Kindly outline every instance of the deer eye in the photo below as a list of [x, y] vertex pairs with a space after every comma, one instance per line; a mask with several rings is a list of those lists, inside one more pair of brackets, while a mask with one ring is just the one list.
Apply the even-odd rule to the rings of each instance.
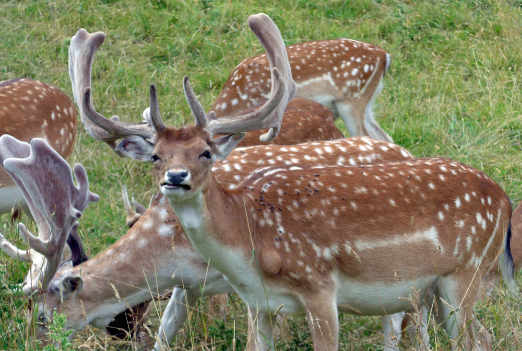
[[151, 157], [152, 162], [156, 162], [160, 160], [160, 158], [157, 154], [153, 154]]
[[211, 158], [211, 154], [209, 150], [205, 150], [204, 152], [199, 155], [199, 158], [204, 158], [209, 159]]

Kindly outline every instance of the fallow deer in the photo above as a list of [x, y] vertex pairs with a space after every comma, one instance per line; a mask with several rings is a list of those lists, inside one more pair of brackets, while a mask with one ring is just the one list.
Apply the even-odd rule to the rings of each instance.
[[[390, 56], [386, 51], [374, 45], [350, 39], [336, 39], [300, 43], [286, 47], [293, 77], [297, 87], [296, 96], [313, 100], [327, 107], [338, 116], [341, 116], [351, 136], [369, 136], [375, 139], [392, 141], [391, 137], [382, 129], [374, 118], [372, 105], [383, 87], [382, 80], [389, 67], [391, 61]], [[270, 91], [270, 68], [265, 54], [245, 59], [234, 69], [211, 108], [218, 118], [240, 111], [254, 108], [264, 102]]]
[[[320, 105], [303, 99], [293, 99], [286, 110], [281, 133], [271, 142], [285, 144], [317, 139], [336, 138], [343, 136], [332, 123], [331, 113]], [[334, 151], [318, 158], [329, 164], [357, 164], [387, 160], [407, 159], [413, 157], [407, 151], [393, 144], [373, 141], [367, 138], [362, 139], [342, 140], [330, 144]], [[70, 70], [74, 94], [77, 99], [81, 98], [81, 92], [90, 87], [90, 75], [94, 52], [103, 42], [104, 37], [102, 33], [89, 34], [82, 29], [71, 39], [70, 58]], [[161, 271], [169, 269], [175, 274], [176, 285], [183, 285], [187, 290], [188, 301], [192, 301], [202, 293], [199, 284], [191, 285], [192, 281], [200, 282], [206, 280], [209, 285], [216, 285], [211, 278], [202, 276], [206, 271], [205, 262], [182, 259], [174, 252], [170, 252], [170, 245], [161, 244], [155, 251], [155, 255], [159, 257], [158, 250], [163, 249], [169, 256], [169, 260], [164, 259], [162, 267], [154, 266]], [[109, 128], [103, 123], [93, 124], [91, 120], [98, 115], [89, 104], [82, 105], [84, 101], [78, 101], [82, 119], [90, 131], [98, 139], [106, 141], [124, 155], [130, 154], [122, 151], [133, 142], [124, 139], [129, 134], [126, 125], [121, 122], [113, 122], [118, 125]], [[177, 289], [167, 307], [159, 333], [167, 339], [183, 324], [186, 314], [184, 303], [185, 290]], [[138, 230], [157, 241], [161, 239], [153, 235], [169, 223], [173, 225], [177, 220], [170, 210], [168, 215], [156, 219], [155, 211], [166, 212], [157, 199], [143, 217], [142, 223], [155, 223], [152, 228], [147, 227], [145, 231], [138, 225]], [[270, 164], [292, 164], [293, 158], [288, 158], [298, 147], [283, 147], [279, 149], [268, 146], [266, 151], [275, 155]], [[256, 139], [260, 132], [250, 132], [241, 145], [259, 143]], [[240, 172], [235, 171], [233, 178], [224, 174], [220, 178], [229, 185], [236, 184]], [[243, 172], [259, 166], [259, 160], [252, 162], [240, 161]], [[184, 248], [184, 253], [192, 250], [186, 240], [179, 242], [175, 239], [174, 248]], [[216, 174], [222, 173], [234, 166], [223, 161], [222, 165], [215, 170]], [[196, 266], [187, 271], [178, 269], [180, 262]], [[122, 247], [135, 244], [132, 240], [125, 240], [128, 234], [122, 240]], [[89, 264], [98, 268], [101, 263], [97, 257]], [[217, 291], [207, 287], [204, 292], [211, 295]], [[97, 292], [98, 300], [105, 301], [103, 293]], [[108, 289], [108, 299], [113, 299], [112, 290]], [[125, 140], [117, 146], [115, 142], [118, 138]], [[191, 272], [192, 276], [188, 278], [183, 272]], [[138, 217], [134, 213], [130, 221], [132, 222]], [[210, 277], [222, 277], [211, 272]], [[150, 120], [146, 112], [144, 120]], [[197, 257], [197, 254], [190, 254], [189, 257]], [[83, 286], [88, 287], [94, 285], [90, 283]], [[165, 284], [173, 284], [170, 279]], [[115, 250], [109, 248], [110, 254]], [[119, 275], [115, 269], [114, 276]], [[237, 157], [231, 154], [231, 159]], [[117, 287], [119, 281], [114, 281]], [[141, 124], [140, 128], [147, 128]], [[130, 260], [136, 262], [137, 258]], [[170, 320], [174, 321], [168, 326]], [[135, 286], [140, 286], [136, 281]], [[94, 294], [89, 288], [90, 294]], [[120, 296], [126, 296], [120, 292]], [[139, 155], [135, 158], [141, 159]]]
[[[62, 91], [58, 88], [39, 81], [26, 78], [19, 78], [0, 82], [0, 135], [9, 134], [23, 141], [28, 141], [34, 138], [44, 138], [62, 156], [66, 158], [73, 152], [77, 128], [77, 115], [71, 99]], [[18, 210], [18, 206], [23, 206], [23, 196], [9, 175], [0, 166], [0, 213], [7, 212], [14, 208]], [[24, 292], [30, 291], [38, 280], [42, 257], [33, 252], [33, 265], [23, 285]], [[87, 259], [77, 233], [73, 231], [71, 237], [66, 239], [74, 254], [72, 259], [75, 263], [79, 263]]]
[[[222, 158], [242, 139], [235, 134], [216, 142], [211, 139], [212, 131], [194, 98], [186, 81], [185, 89], [197, 120], [197, 126], [180, 129], [167, 128], [161, 123], [157, 107], [152, 118], [159, 136], [152, 154], [164, 176], [160, 183], [162, 193], [167, 196], [193, 246], [227, 277], [234, 289], [251, 309], [274, 310], [281, 306], [288, 312], [303, 310], [307, 312], [316, 350], [337, 350], [337, 305], [354, 313], [367, 314], [392, 313], [410, 309], [410, 304], [402, 299], [418, 289], [428, 299], [430, 292], [450, 305], [439, 304], [449, 335], [454, 338], [462, 331], [465, 348], [486, 347], [467, 326], [466, 320], [471, 320], [474, 327], [479, 325], [472, 311], [481, 277], [494, 264], [501, 253], [505, 251], [505, 273], [511, 264], [505, 234], [508, 229], [511, 211], [509, 200], [501, 188], [481, 172], [453, 161], [436, 158], [402, 162], [375, 164], [358, 167], [325, 167], [319, 162], [311, 169], [297, 166], [260, 168], [233, 190], [222, 186], [211, 172], [212, 156]], [[311, 143], [307, 152], [296, 155], [298, 160], [328, 151], [328, 147], [315, 146]], [[418, 252], [416, 257], [404, 256], [405, 249]], [[305, 263], [310, 257], [315, 257], [312, 264]], [[245, 152], [244, 158], [250, 158], [250, 152]], [[389, 181], [397, 187], [390, 190]], [[506, 281], [513, 278], [506, 273]]]
[[[57, 291], [49, 290], [41, 297], [45, 303], [40, 306], [40, 321], [48, 321], [49, 314], [44, 311], [55, 311], [66, 314], [69, 328], [77, 330], [90, 323], [99, 327], [106, 327], [117, 314], [127, 309], [175, 287], [173, 295], [164, 313], [159, 333], [162, 340], [170, 340], [186, 319], [187, 308], [202, 295], [209, 296], [220, 293], [229, 293], [234, 291], [220, 273], [210, 266], [192, 247], [164, 196], [158, 194], [150, 206], [123, 237], [110, 247], [86, 262], [59, 270], [52, 279], [52, 284], [66, 292], [63, 302], [56, 298]], [[363, 137], [337, 140], [321, 143], [322, 147], [332, 148], [335, 152], [317, 156], [323, 163], [342, 164], [376, 162], [386, 160], [402, 160], [412, 158], [408, 152], [396, 145]], [[258, 163], [259, 157], [244, 160], [243, 153], [252, 148], [237, 148], [226, 161], [218, 163], [213, 171], [218, 179], [229, 187], [238, 186], [244, 178], [260, 167]], [[293, 153], [302, 151], [303, 145], [289, 146], [268, 145], [258, 150], [259, 155], [269, 153], [282, 164], [294, 164]], [[74, 287], [61, 286], [61, 281], [76, 280], [82, 284]], [[315, 164], [316, 159], [301, 162], [303, 166]], [[5, 157], [5, 149], [0, 142], [0, 156]], [[236, 164], [241, 164], [241, 171], [236, 170]], [[160, 340], [155, 349], [160, 350]], [[115, 297], [114, 289], [119, 292]]]
[[[205, 115], [186, 79], [184, 85], [187, 99], [196, 118], [196, 126], [179, 129], [167, 128], [160, 119], [155, 90], [151, 87], [150, 123], [154, 131], [131, 133], [131, 128], [122, 131], [126, 134], [125, 148], [138, 158], [155, 162], [162, 193], [167, 196], [193, 246], [227, 277], [234, 289], [252, 310], [271, 311], [282, 306], [286, 312], [306, 310], [316, 350], [332, 350], [337, 348], [337, 306], [356, 314], [382, 314], [411, 309], [406, 298], [415, 289], [428, 301], [431, 296], [444, 299], [440, 314], [452, 338], [462, 331], [465, 345], [484, 346], [465, 324], [466, 319], [471, 320], [473, 328], [480, 324], [471, 313], [480, 279], [504, 251], [502, 269], [507, 283], [514, 284], [509, 272], [512, 265], [505, 234], [511, 214], [509, 200], [501, 188], [481, 172], [454, 161], [437, 158], [356, 166], [327, 166], [317, 159], [314, 167], [304, 169], [298, 165], [262, 167], [254, 171], [235, 188], [220, 184], [211, 170], [216, 159], [224, 158], [241, 140], [240, 131], [271, 126], [277, 131], [279, 123], [273, 120], [273, 110], [265, 107], [276, 101], [285, 106], [291, 93], [286, 95], [278, 89], [291, 89], [291, 84], [281, 84], [279, 70], [273, 68], [272, 99], [255, 113], [260, 121], [223, 120]], [[311, 143], [304, 146], [307, 151], [296, 154], [298, 161], [329, 153], [332, 147]], [[112, 122], [92, 112], [94, 122], [115, 129]], [[250, 21], [270, 27], [274, 24], [263, 16], [252, 16]], [[90, 108], [90, 94], [87, 88], [82, 101], [84, 108]], [[262, 317], [259, 324], [262, 333], [269, 329], [269, 324]], [[155, 135], [153, 146], [143, 139]], [[405, 246], [417, 255], [405, 255]], [[242, 155], [246, 160], [255, 147]], [[213, 134], [229, 134], [214, 140]], [[397, 186], [390, 190], [389, 182]], [[269, 122], [261, 121], [267, 115]]]
[[[98, 200], [98, 196], [90, 192], [85, 169], [79, 165], [74, 168], [74, 174], [79, 187], [74, 186], [72, 173], [67, 163], [57, 152], [50, 148], [44, 139], [32, 139], [30, 144], [18, 140], [9, 135], [3, 135], [0, 139], [0, 154], [4, 168], [10, 175], [22, 194], [38, 228], [38, 236], [34, 236], [23, 224], [19, 224], [20, 233], [30, 245], [30, 250], [21, 250], [9, 242], [0, 233], [0, 249], [13, 258], [31, 262], [31, 267], [24, 283], [23, 290], [25, 294], [30, 295], [38, 291], [46, 291], [53, 276], [62, 262], [64, 245], [72, 233], [76, 233], [77, 221], [89, 203]], [[78, 281], [73, 279], [62, 283], [73, 287]]]
[[[21, 140], [27, 141], [38, 137], [47, 139], [53, 148], [66, 158], [72, 153], [76, 134], [76, 111], [70, 98], [59, 89], [39, 81], [26, 78], [21, 78], [0, 82], [0, 135], [9, 134]], [[7, 212], [21, 204], [23, 197], [7, 173], [0, 169], [0, 213]]]

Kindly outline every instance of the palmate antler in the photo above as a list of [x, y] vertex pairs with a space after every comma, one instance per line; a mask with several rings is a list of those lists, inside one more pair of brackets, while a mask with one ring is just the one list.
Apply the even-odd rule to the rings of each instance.
[[33, 263], [23, 285], [23, 293], [30, 294], [38, 288], [45, 289], [55, 273], [61, 261], [65, 243], [71, 233], [75, 234], [79, 218], [89, 203], [98, 200], [98, 196], [90, 191], [86, 172], [82, 165], [76, 165], [73, 172], [79, 187], [74, 186], [72, 171], [67, 162], [42, 139], [32, 139], [29, 145], [8, 135], [3, 135], [0, 139], [0, 158], [3, 162], [4, 167], [21, 191], [38, 228], [38, 236], [33, 235], [23, 224], [19, 224], [19, 231], [32, 248], [28, 250], [21, 250], [0, 235], [0, 248], [11, 257], [21, 259]]
[[[212, 134], [233, 134], [253, 130], [271, 128], [268, 132], [261, 136], [260, 140], [266, 142], [275, 137], [280, 130], [283, 114], [287, 104], [295, 94], [296, 86], [291, 74], [291, 70], [285, 46], [279, 30], [272, 20], [266, 14], [258, 14], [249, 17], [248, 24], [265, 48], [270, 65], [271, 77], [271, 90], [269, 98], [263, 105], [252, 112], [240, 115], [227, 116], [217, 119], [213, 118], [214, 113], [205, 114], [190, 86], [186, 77], [184, 81], [184, 88], [186, 97], [196, 117], [196, 123], [207, 130]], [[91, 71], [94, 54], [104, 41], [105, 33], [99, 32], [90, 34], [81, 28], [73, 37], [69, 49], [69, 72], [75, 99], [79, 107], [82, 121], [89, 134], [96, 139], [106, 142], [120, 155], [124, 155], [116, 145], [116, 140], [126, 138], [142, 138], [147, 142], [154, 144], [157, 133], [166, 128], [160, 117], [155, 94], [155, 88], [151, 87], [151, 106], [143, 112], [145, 123], [134, 124], [122, 122], [117, 119], [108, 119], [96, 111], [92, 105], [91, 98]]]
[[[207, 130], [213, 134], [229, 134], [270, 128], [268, 132], [260, 136], [261, 142], [268, 142], [277, 136], [281, 127], [283, 115], [289, 101], [294, 97], [296, 90], [296, 84], [293, 79], [291, 69], [283, 39], [278, 28], [271, 18], [263, 13], [249, 16], [248, 21], [249, 26], [258, 38], [265, 49], [270, 66], [271, 78], [271, 90], [269, 99], [260, 107], [252, 112], [241, 115], [222, 117], [218, 119], [207, 118], [213, 116], [211, 111], [206, 118], [208, 122]], [[191, 90], [186, 78], [184, 82], [185, 93], [188, 102], [197, 120], [200, 121], [198, 108], [199, 104]]]
[[103, 32], [89, 33], [84, 29], [79, 29], [76, 34], [72, 37], [69, 48], [69, 73], [75, 102], [79, 107], [81, 119], [87, 131], [94, 138], [106, 142], [114, 149], [116, 140], [129, 136], [137, 135], [147, 139], [154, 138], [154, 132], [150, 125], [146, 123], [139, 123], [135, 124], [122, 122], [116, 118], [108, 119], [96, 111], [92, 105], [91, 96], [91, 74], [94, 55], [97, 50], [105, 40], [105, 35]]

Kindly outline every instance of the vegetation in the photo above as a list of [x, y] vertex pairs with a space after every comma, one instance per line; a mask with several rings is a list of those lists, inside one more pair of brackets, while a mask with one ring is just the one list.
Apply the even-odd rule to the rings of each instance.
[[[288, 44], [311, 40], [346, 37], [376, 44], [391, 53], [393, 60], [382, 94], [377, 100], [376, 113], [383, 127], [397, 143], [409, 149], [417, 156], [447, 156], [483, 170], [503, 187], [515, 203], [522, 201], [522, 118], [521, 114], [522, 4], [519, 0], [465, 0], [461, 1], [359, 0], [348, 1], [274, 0], [259, 1], [199, 0], [53, 0], [2, 0], [0, 4], [0, 80], [26, 76], [58, 86], [72, 96], [67, 68], [67, 51], [70, 37], [80, 28], [107, 33], [107, 39], [96, 57], [93, 70], [94, 101], [98, 110], [108, 115], [117, 113], [122, 119], [138, 121], [148, 102], [148, 84], [156, 83], [164, 118], [171, 124], [180, 125], [193, 122], [182, 93], [181, 78], [188, 74], [205, 107], [210, 105], [234, 66], [244, 58], [261, 52], [260, 45], [245, 23], [249, 14], [265, 12], [275, 20]], [[103, 250], [126, 232], [120, 196], [121, 185], [125, 183], [141, 203], [146, 203], [157, 188], [150, 181], [149, 166], [117, 158], [106, 146], [94, 141], [81, 129], [71, 163], [82, 162], [88, 171], [93, 190], [101, 195], [101, 201], [87, 209], [81, 222], [80, 233], [91, 255]], [[171, 347], [175, 350], [222, 350], [243, 349], [246, 338], [246, 311], [237, 298], [230, 298], [227, 318], [209, 317], [207, 301], [202, 301], [190, 315], [190, 320]], [[28, 266], [0, 254], [0, 350], [42, 350], [24, 319], [29, 303], [18, 288]], [[495, 336], [494, 350], [522, 350], [521, 301], [507, 295], [506, 289], [499, 288], [491, 297], [477, 306], [476, 311], [483, 323]], [[341, 350], [382, 350], [382, 333], [378, 318], [341, 314]], [[68, 349], [129, 350], [140, 347], [131, 340], [123, 342], [110, 339], [101, 331], [90, 328], [76, 335], [70, 347], [63, 338], [64, 332], [57, 328], [57, 337]], [[303, 317], [288, 317], [289, 337], [278, 340], [278, 350], [311, 350], [309, 335]], [[434, 350], [448, 350], [447, 336], [437, 327], [431, 330]], [[20, 243], [17, 231], [5, 214], [1, 219], [0, 231], [13, 241]], [[160, 309], [153, 309], [148, 332], [155, 333]]]

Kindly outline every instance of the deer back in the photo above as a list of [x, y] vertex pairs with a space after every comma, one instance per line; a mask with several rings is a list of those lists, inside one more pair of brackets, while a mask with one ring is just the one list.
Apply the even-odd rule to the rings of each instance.
[[[509, 223], [510, 203], [504, 191], [493, 181], [481, 172], [456, 162], [443, 159], [419, 159], [410, 161], [391, 162], [354, 167], [338, 166], [311, 169], [306, 167], [268, 168], [256, 177], [243, 182], [231, 195], [246, 199], [244, 210], [257, 252], [261, 253], [260, 264], [268, 277], [286, 280], [298, 284], [312, 285], [326, 275], [338, 270], [350, 277], [365, 281], [393, 281], [397, 279], [413, 279], [422, 275], [442, 275], [458, 269], [488, 269], [503, 248], [503, 239]], [[274, 254], [281, 263], [279, 270], [273, 267]], [[218, 228], [216, 237], [223, 235]], [[402, 254], [407, 247], [410, 254]]]
[[[355, 100], [366, 94], [372, 97], [389, 63], [388, 53], [374, 45], [348, 39], [330, 40], [313, 41], [292, 45], [287, 47], [288, 56], [294, 80], [297, 85], [296, 97], [303, 97], [327, 104], [331, 100], [344, 100], [345, 96]], [[218, 118], [235, 112], [249, 109], [261, 104], [266, 100], [265, 96], [270, 92], [270, 72], [266, 54], [245, 59], [234, 69], [211, 108], [215, 111]], [[334, 98], [324, 102], [324, 96], [330, 96]]]
[[[45, 138], [52, 147], [64, 157], [69, 156], [73, 149], [76, 133], [76, 126], [77, 120], [76, 111], [70, 98], [59, 89], [36, 80], [23, 78], [0, 82], [0, 135], [9, 134], [22, 141], [28, 141], [33, 138]], [[0, 170], [0, 186], [5, 187], [14, 183], [4, 170]]]

